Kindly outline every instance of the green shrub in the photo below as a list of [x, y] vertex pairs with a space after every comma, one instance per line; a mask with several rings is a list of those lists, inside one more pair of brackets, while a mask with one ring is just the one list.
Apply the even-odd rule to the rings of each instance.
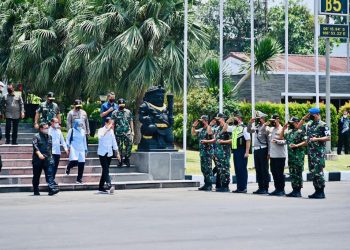
[[342, 116], [344, 111], [347, 110], [350, 114], [350, 102], [346, 102], [343, 106], [340, 107], [338, 115], [339, 118]]

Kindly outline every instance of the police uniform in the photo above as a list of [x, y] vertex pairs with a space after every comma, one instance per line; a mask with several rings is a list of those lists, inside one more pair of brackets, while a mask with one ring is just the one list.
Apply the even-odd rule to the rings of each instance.
[[130, 110], [125, 108], [123, 109], [121, 108], [121, 104], [125, 103], [125, 101], [121, 102], [122, 98], [118, 101], [119, 109], [114, 111], [113, 112], [111, 117], [114, 121], [115, 125], [115, 133], [119, 151], [120, 153], [121, 160], [119, 166], [123, 166], [123, 160], [127, 167], [130, 167], [130, 161], [129, 161], [131, 154], [132, 149], [133, 141], [132, 129], [131, 124], [133, 120], [133, 116]]
[[[39, 191], [40, 177], [43, 170], [44, 170], [47, 183], [49, 187], [49, 195], [53, 195], [58, 193], [58, 189], [54, 180], [54, 161], [52, 157], [52, 137], [47, 134], [40, 133], [35, 134], [33, 141], [33, 157], [32, 161], [33, 167], [33, 176], [32, 183], [33, 187], [34, 195], [40, 195]], [[40, 159], [37, 154], [38, 150], [46, 158], [43, 160]]]
[[[309, 170], [311, 173], [312, 178], [314, 187], [316, 191], [314, 194], [309, 196], [309, 198], [325, 198], [324, 192], [325, 182], [323, 169], [325, 168], [326, 150], [326, 142], [322, 142], [318, 141], [313, 142], [309, 139], [314, 138], [320, 138], [328, 136], [331, 136], [330, 130], [326, 123], [320, 120], [313, 120], [308, 123], [305, 128], [306, 130], [306, 137], [308, 145], [307, 149], [308, 153]], [[312, 115], [321, 113], [318, 108], [313, 108], [308, 111]]]
[[247, 193], [248, 172], [247, 167], [248, 159], [245, 155], [246, 151], [247, 141], [250, 141], [250, 135], [247, 131], [247, 127], [242, 123], [238, 124], [235, 124], [235, 126], [229, 126], [228, 132], [232, 132], [232, 146], [233, 160], [235, 171], [237, 182], [237, 189], [234, 193]]
[[302, 174], [304, 169], [304, 161], [306, 150], [305, 152], [306, 147], [299, 147], [291, 148], [291, 144], [296, 145], [305, 142], [305, 130], [294, 127], [291, 123], [299, 122], [299, 119], [293, 116], [289, 122], [290, 125], [288, 130], [284, 132], [284, 137], [288, 146], [288, 160], [289, 174], [291, 179], [291, 183], [293, 191], [285, 196], [290, 197], [301, 197], [301, 189], [303, 186], [303, 178]]

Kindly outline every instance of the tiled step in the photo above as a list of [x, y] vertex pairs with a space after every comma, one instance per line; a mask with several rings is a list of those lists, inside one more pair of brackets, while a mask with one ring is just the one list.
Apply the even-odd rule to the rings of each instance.
[[[110, 173], [111, 180], [115, 182], [136, 181], [147, 181], [153, 179], [150, 175], [143, 173], [139, 173], [136, 172], [132, 173]], [[7, 175], [5, 176], [0, 176], [0, 185], [19, 184], [32, 184], [32, 176], [28, 175]], [[69, 176], [60, 174], [61, 175], [57, 175], [55, 180], [58, 184], [63, 183], [71, 184], [76, 182], [77, 174], [70, 174]], [[90, 183], [99, 182], [101, 174], [87, 174], [83, 176], [83, 182]], [[45, 183], [45, 177], [43, 173], [40, 179], [40, 183]]]
[[[19, 152], [17, 153], [24, 152], [33, 152], [33, 148], [32, 145], [8, 145], [2, 144], [4, 145], [0, 145], [0, 153], [2, 154], [5, 152]], [[94, 144], [88, 146], [88, 151], [94, 152], [98, 151], [97, 150], [98, 145]]]
[[[10, 167], [4, 167], [1, 172], [0, 176], [17, 175], [32, 175], [33, 171], [31, 166], [27, 166], [29, 167], [14, 167], [16, 168]], [[135, 166], [127, 167], [122, 167], [122, 168], [115, 166], [110, 166], [110, 173], [126, 173], [137, 172], [137, 168]], [[85, 174], [96, 173], [101, 173], [101, 166], [85, 166], [84, 171]], [[60, 165], [57, 171], [57, 174], [65, 174], [65, 167]], [[77, 174], [77, 167], [76, 167], [71, 170], [71, 174]]]
[[[19, 159], [15, 160], [11, 159], [4, 159], [3, 162], [3, 167], [27, 167], [32, 165], [32, 159]], [[87, 158], [85, 164], [87, 166], [95, 166], [100, 165], [100, 163], [99, 158]], [[68, 159], [66, 158], [62, 158], [60, 161], [59, 166], [66, 166], [68, 163]], [[118, 161], [116, 159], [112, 159], [111, 165], [118, 165]]]
[[[113, 182], [117, 190], [134, 189], [149, 189], [170, 188], [190, 188], [199, 187], [200, 183], [196, 181], [180, 180], [174, 180], [172, 181], [139, 181], [117, 182]], [[79, 184], [61, 184], [59, 187], [61, 191], [73, 191], [94, 190], [98, 190], [98, 182], [94, 183], [84, 184], [83, 185]], [[14, 185], [0, 185], [0, 193], [15, 192], [32, 192], [32, 186], [28, 184], [26, 185], [12, 184]], [[41, 184], [40, 187], [41, 192], [47, 192], [48, 190], [46, 184]], [[47, 195], [44, 193], [42, 193], [42, 195]]]
[[[1, 155], [3, 160], [6, 159], [11, 159], [15, 160], [22, 159], [32, 159], [32, 155], [33, 155], [32, 151], [30, 152], [2, 152]], [[96, 151], [90, 151], [92, 152], [88, 152], [88, 154], [87, 158], [97, 158], [98, 156]], [[67, 158], [68, 158], [67, 154], [64, 152], [62, 152], [61, 157], [62, 159]]]

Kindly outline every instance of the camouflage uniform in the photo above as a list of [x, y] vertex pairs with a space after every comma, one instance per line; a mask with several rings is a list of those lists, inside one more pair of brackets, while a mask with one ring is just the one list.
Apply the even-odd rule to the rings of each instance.
[[313, 184], [316, 189], [320, 189], [325, 187], [325, 182], [323, 170], [325, 168], [326, 148], [326, 142], [318, 142], [320, 141], [312, 142], [311, 143], [310, 138], [314, 137], [319, 138], [327, 136], [330, 136], [330, 131], [328, 127], [325, 122], [321, 121], [311, 121], [305, 127], [306, 131], [306, 135], [305, 139], [307, 139], [308, 145], [308, 160], [309, 170], [311, 173], [313, 181]]
[[[204, 177], [204, 182], [206, 186], [211, 186], [212, 184], [213, 173], [212, 168], [212, 162], [213, 148], [211, 144], [205, 144], [199, 143], [200, 160], [201, 170]], [[196, 131], [199, 142], [202, 140], [207, 140], [211, 139], [211, 135], [208, 134], [207, 129], [208, 128], [202, 128]]]
[[[126, 109], [122, 110], [118, 109], [118, 110], [113, 111], [111, 118], [114, 120], [115, 124], [115, 133], [119, 151], [121, 158], [124, 156], [127, 162], [131, 155], [132, 145], [132, 140], [133, 140], [132, 136], [131, 123], [133, 120], [133, 116], [130, 110]], [[125, 151], [124, 155], [123, 153], [123, 148]]]
[[54, 102], [50, 103], [46, 101], [42, 103], [41, 103], [38, 108], [37, 111], [38, 112], [40, 116], [39, 121], [39, 123], [44, 123], [42, 122], [49, 123], [50, 123], [53, 117], [54, 119], [60, 112], [58, 105], [55, 103]]
[[230, 136], [228, 132], [223, 132], [223, 127], [219, 126], [215, 131], [216, 144], [215, 145], [215, 150], [214, 154], [217, 159], [217, 183], [219, 184], [219, 188], [226, 188], [229, 186], [230, 180], [230, 162], [231, 150], [231, 146], [230, 144], [224, 145], [219, 144], [217, 140], [230, 140]]
[[305, 131], [304, 131], [300, 129], [289, 129], [285, 134], [285, 139], [287, 143], [288, 147], [288, 160], [289, 172], [291, 179], [291, 184], [293, 189], [301, 189], [303, 186], [303, 178], [302, 174], [304, 169], [304, 165], [305, 147], [291, 148], [290, 145], [293, 144], [299, 144], [305, 141]]

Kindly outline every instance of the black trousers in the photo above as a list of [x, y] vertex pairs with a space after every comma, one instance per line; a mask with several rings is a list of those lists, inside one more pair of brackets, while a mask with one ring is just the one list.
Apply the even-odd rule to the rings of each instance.
[[268, 190], [269, 188], [269, 183], [270, 179], [268, 161], [268, 149], [266, 146], [266, 148], [254, 150], [254, 160], [256, 175], [257, 180], [259, 188], [259, 189], [264, 190]]
[[109, 174], [109, 169], [112, 158], [113, 157], [108, 157], [107, 154], [104, 156], [99, 156], [100, 162], [102, 169], [101, 177], [99, 185], [99, 189], [103, 189], [106, 182], [107, 186], [111, 186], [111, 180]]
[[344, 145], [344, 148], [345, 154], [349, 154], [350, 138], [350, 133], [349, 131], [342, 134], [339, 134], [338, 141], [337, 154], [340, 155], [342, 151]]
[[59, 155], [53, 154], [52, 157], [53, 155], [54, 165], [53, 174], [54, 180], [58, 169], [59, 164], [61, 155]]
[[19, 120], [20, 119], [14, 119], [6, 118], [5, 135], [6, 139], [6, 143], [10, 143], [10, 138], [11, 128], [12, 126], [12, 144], [17, 143], [18, 130]]
[[54, 170], [54, 162], [52, 158], [41, 160], [38, 158], [34, 159], [33, 160], [33, 176], [32, 183], [34, 192], [35, 192], [39, 191], [40, 177], [43, 170], [45, 174], [45, 178], [48, 184], [50, 190], [56, 188], [56, 184], [54, 180], [53, 174]]
[[284, 191], [285, 185], [285, 181], [284, 170], [286, 158], [270, 158], [270, 164], [272, 176], [273, 176], [275, 189], [278, 191]]
[[81, 182], [83, 177], [84, 170], [85, 164], [85, 162], [71, 161], [70, 161], [67, 167], [70, 171], [73, 167], [78, 166], [78, 170], [77, 181]]

